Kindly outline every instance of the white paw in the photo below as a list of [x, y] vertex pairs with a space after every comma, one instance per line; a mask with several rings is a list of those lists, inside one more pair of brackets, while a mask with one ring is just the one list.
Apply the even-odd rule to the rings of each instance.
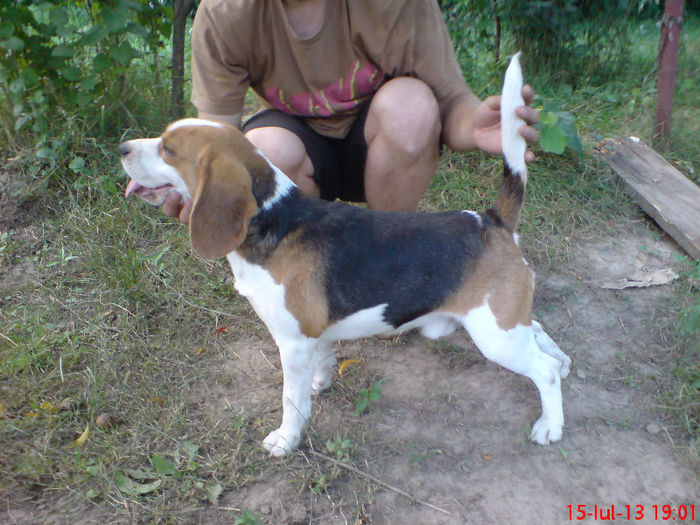
[[533, 425], [530, 438], [534, 441], [542, 445], [546, 445], [560, 440], [562, 436], [562, 424], [551, 424], [543, 415]]
[[571, 364], [571, 359], [567, 355], [562, 353], [562, 359], [560, 359], [561, 363], [560, 371], [559, 372], [561, 379], [565, 379], [569, 375]]
[[289, 435], [283, 432], [281, 428], [270, 433], [263, 441], [264, 448], [269, 451], [272, 456], [279, 457], [284, 456], [298, 445], [300, 441], [300, 434]]
[[330, 387], [332, 383], [332, 379], [330, 374], [327, 374], [326, 376], [319, 378], [314, 377], [312, 385], [312, 395], [317, 395]]

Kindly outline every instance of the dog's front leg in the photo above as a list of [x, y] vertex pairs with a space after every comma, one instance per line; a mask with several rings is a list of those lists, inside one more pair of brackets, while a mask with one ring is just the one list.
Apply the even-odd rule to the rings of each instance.
[[303, 427], [311, 412], [311, 402], [312, 384], [317, 358], [317, 345], [315, 340], [296, 338], [291, 340], [281, 339], [276, 340], [279, 348], [283, 372], [283, 397], [282, 402], [283, 414], [281, 427], [270, 433], [263, 441], [263, 446], [274, 456], [283, 456], [299, 444]]

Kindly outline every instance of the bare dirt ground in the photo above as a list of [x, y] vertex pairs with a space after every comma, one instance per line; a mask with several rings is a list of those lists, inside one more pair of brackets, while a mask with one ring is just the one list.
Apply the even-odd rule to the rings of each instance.
[[[693, 467], [659, 417], [650, 394], [659, 363], [672, 359], [654, 322], [667, 316], [664, 306], [670, 292], [664, 286], [619, 291], [602, 289], [601, 283], [629, 276], [640, 265], [653, 269], [672, 267], [676, 245], [643, 227], [573, 247], [569, 263], [539, 275], [535, 312], [547, 331], [573, 359], [572, 374], [562, 383], [566, 423], [563, 441], [543, 448], [528, 441], [528, 431], [540, 411], [537, 391], [529, 381], [484, 360], [463, 331], [437, 344], [412, 333], [395, 341], [363, 340], [338, 347], [339, 359], [359, 358], [383, 380], [382, 397], [363, 418], [366, 432], [359, 469], [424, 503], [415, 502], [356, 473], [344, 471], [332, 485], [318, 494], [300, 488], [298, 479], [284, 472], [241, 489], [224, 492], [220, 508], [248, 509], [262, 516], [265, 523], [371, 523], [422, 524], [495, 523], [553, 524], [570, 522], [570, 508], [576, 522], [577, 505], [586, 505], [585, 512], [595, 513], [595, 505], [604, 513], [614, 505], [617, 521], [625, 522], [629, 505], [634, 523], [655, 523], [653, 506], [698, 504], [700, 491]], [[234, 404], [279, 417], [281, 374], [272, 341], [265, 339], [231, 343], [226, 352], [230, 359], [223, 370], [233, 388], [209, 388], [207, 402], [217, 411]], [[320, 396], [307, 434], [332, 436], [345, 431], [351, 439], [355, 418], [333, 393]], [[231, 517], [225, 510], [211, 509], [193, 518], [198, 521], [226, 523]], [[296, 452], [314, 460], [308, 441]], [[582, 521], [603, 522], [600, 514]], [[633, 519], [642, 510], [642, 519]]]

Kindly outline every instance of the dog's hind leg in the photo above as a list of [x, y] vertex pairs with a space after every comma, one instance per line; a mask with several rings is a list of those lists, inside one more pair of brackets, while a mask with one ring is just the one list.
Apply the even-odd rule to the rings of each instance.
[[336, 363], [336, 357], [331, 344], [325, 341], [319, 341], [317, 346], [316, 353], [317, 359], [312, 384], [312, 394], [315, 395], [330, 387], [332, 382], [332, 370]]
[[571, 360], [550, 337], [543, 329], [539, 323], [533, 320], [532, 325], [536, 342], [539, 348], [546, 354], [560, 361], [561, 365], [560, 372], [560, 377], [563, 379], [567, 377], [569, 373], [571, 364]]
[[314, 368], [312, 364], [317, 361], [317, 340], [302, 337], [290, 339], [275, 338], [279, 348], [283, 372], [283, 394], [282, 405], [283, 411], [281, 427], [270, 433], [263, 441], [263, 446], [274, 456], [283, 456], [299, 444], [302, 430], [311, 413], [311, 399]]
[[509, 330], [504, 330], [499, 327], [495, 315], [486, 304], [469, 312], [463, 320], [466, 329], [485, 357], [515, 372], [530, 378], [539, 390], [542, 406], [542, 415], [533, 426], [530, 438], [540, 444], [547, 444], [561, 439], [564, 420], [560, 383], [561, 361], [540, 350], [535, 338], [535, 331], [532, 326], [519, 325]]

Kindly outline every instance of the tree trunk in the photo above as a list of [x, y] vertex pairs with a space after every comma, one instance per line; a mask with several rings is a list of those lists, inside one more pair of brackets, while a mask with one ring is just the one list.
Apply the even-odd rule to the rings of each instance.
[[171, 106], [171, 117], [174, 120], [184, 117], [184, 58], [185, 34], [187, 19], [194, 6], [194, 0], [175, 0], [173, 4], [172, 56]]

